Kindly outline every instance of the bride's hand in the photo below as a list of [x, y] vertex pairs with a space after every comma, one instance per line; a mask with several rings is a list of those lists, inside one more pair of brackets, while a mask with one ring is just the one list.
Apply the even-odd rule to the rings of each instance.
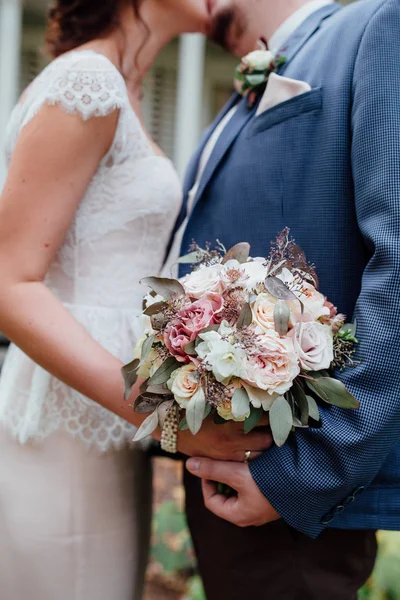
[[197, 435], [193, 436], [189, 430], [178, 432], [178, 451], [188, 456], [206, 457], [218, 460], [229, 461], [244, 462], [246, 458], [246, 452], [251, 452], [250, 458], [253, 459], [257, 457], [272, 446], [273, 442], [271, 434], [267, 428], [259, 427], [255, 429], [249, 434], [244, 433], [243, 423], [228, 422], [223, 425], [215, 425], [212, 420], [209, 419], [204, 422], [200, 431]]

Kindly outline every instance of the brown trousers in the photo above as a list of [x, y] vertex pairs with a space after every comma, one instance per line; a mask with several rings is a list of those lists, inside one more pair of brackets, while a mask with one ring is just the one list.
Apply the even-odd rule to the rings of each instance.
[[279, 521], [257, 528], [253, 527], [242, 529], [220, 519], [207, 510], [204, 506], [199, 480], [185, 471], [185, 483], [188, 520], [208, 600], [356, 600], [358, 591], [371, 574], [375, 562], [377, 549], [375, 532], [364, 530], [359, 531], [327, 529], [317, 539], [313, 540], [289, 527], [285, 522]]

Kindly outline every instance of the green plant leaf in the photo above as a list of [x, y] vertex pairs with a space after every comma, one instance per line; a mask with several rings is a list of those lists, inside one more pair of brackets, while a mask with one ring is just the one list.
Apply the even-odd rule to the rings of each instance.
[[219, 425], [224, 425], [228, 423], [228, 421], [227, 421], [217, 413], [216, 413], [214, 417], [214, 424]]
[[201, 251], [193, 251], [179, 258], [176, 262], [179, 264], [197, 264], [199, 261], [199, 256], [201, 253]]
[[300, 299], [295, 295], [278, 277], [272, 276], [266, 277], [265, 284], [268, 292], [273, 296], [280, 300], [296, 301], [300, 303], [302, 316], [304, 312], [304, 306]]
[[155, 292], [159, 295], [168, 300], [176, 296], [181, 296], [185, 294], [185, 291], [182, 285], [179, 281], [175, 279], [156, 277], [149, 277], [142, 279], [140, 283], [148, 286]]
[[164, 423], [168, 412], [172, 409], [175, 403], [174, 399], [170, 400], [165, 400], [159, 403], [157, 407], [158, 416], [160, 427], [162, 428], [164, 427]]
[[177, 369], [183, 365], [173, 357], [168, 357], [164, 362], [157, 370], [154, 374], [149, 380], [149, 385], [151, 386], [156, 385], [160, 385], [168, 382], [172, 373]]
[[301, 384], [295, 380], [291, 390], [300, 412], [300, 420], [302, 425], [305, 426], [308, 424], [309, 416], [309, 406], [306, 395]]
[[130, 363], [124, 366], [123, 366], [121, 370], [124, 382], [124, 399], [127, 400], [129, 399], [133, 385], [137, 382], [137, 369], [140, 361], [137, 358]]
[[159, 423], [159, 419], [157, 410], [155, 410], [142, 424], [138, 430], [134, 438], [134, 442], [138, 442], [146, 438], [152, 434], [157, 427]]
[[241, 264], [246, 263], [249, 257], [250, 253], [250, 245], [246, 242], [241, 242], [232, 247], [230, 250], [228, 250], [221, 264], [225, 264], [230, 260], [237, 260]]
[[184, 347], [184, 351], [190, 356], [196, 356], [197, 354], [196, 349], [196, 345], [194, 340], [193, 342], [191, 342], [186, 346]]
[[281, 336], [285, 336], [288, 332], [289, 328], [290, 316], [290, 310], [285, 300], [278, 300], [274, 308], [274, 323], [276, 332]]
[[147, 414], [153, 412], [157, 407], [160, 403], [162, 399], [157, 396], [149, 394], [142, 394], [136, 398], [133, 405], [134, 411], [140, 414]]
[[246, 76], [246, 80], [250, 87], [256, 87], [266, 82], [266, 76], [263, 72], [263, 74], [247, 74]]
[[186, 417], [183, 417], [179, 425], [179, 430], [181, 431], [185, 431], [189, 429], [189, 425], [188, 425]]
[[247, 327], [252, 324], [253, 317], [252, 310], [249, 303], [246, 303], [243, 307], [237, 321], [236, 326], [238, 330], [240, 330]]
[[152, 316], [161, 313], [165, 309], [167, 305], [166, 302], [155, 302], [146, 308], [143, 312], [144, 315], [148, 316]]
[[248, 415], [250, 411], [250, 403], [248, 394], [245, 388], [238, 388], [234, 393], [232, 399], [232, 413], [233, 417], [239, 419], [243, 417]]
[[246, 418], [244, 422], [244, 430], [245, 434], [247, 434], [251, 432], [259, 423], [264, 413], [264, 411], [262, 407], [258, 408], [251, 406], [251, 411], [249, 417]]
[[140, 362], [137, 367], [137, 370], [145, 363], [151, 351], [152, 347], [154, 343], [155, 337], [153, 334], [152, 336], [148, 336], [144, 341], [142, 347], [141, 354], [141, 358]]
[[320, 417], [319, 410], [318, 406], [315, 400], [311, 397], [312, 396], [306, 395], [307, 403], [308, 401], [309, 412], [309, 416], [316, 421], [320, 421]]
[[269, 412], [270, 425], [275, 444], [279, 447], [283, 446], [287, 439], [292, 429], [293, 423], [293, 416], [292, 411], [286, 399], [282, 396], [279, 396], [274, 402]]
[[204, 414], [203, 420], [207, 419], [210, 414], [212, 410], [212, 406], [208, 403], [207, 402]]
[[203, 422], [206, 406], [206, 402], [205, 398], [203, 394], [195, 394], [189, 402], [186, 409], [186, 419], [190, 430], [193, 435], [196, 435], [200, 430]]
[[326, 403], [342, 408], [353, 409], [359, 409], [360, 404], [339, 380], [327, 377], [321, 377], [313, 381], [309, 379], [305, 379], [307, 387]]

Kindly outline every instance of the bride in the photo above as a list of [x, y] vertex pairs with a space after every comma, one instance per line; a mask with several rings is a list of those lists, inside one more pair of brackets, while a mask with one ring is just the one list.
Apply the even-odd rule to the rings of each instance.
[[[146, 133], [141, 119], [140, 102], [142, 78], [163, 46], [184, 31], [205, 31], [208, 19], [207, 0], [59, 0], [50, 14], [47, 42], [54, 60], [26, 91], [11, 116], [7, 138], [8, 176], [0, 201], [0, 330], [12, 341], [0, 380], [0, 596], [9, 600], [130, 600], [140, 598], [148, 547], [151, 504], [151, 470], [146, 452], [130, 443], [142, 420], [123, 399], [120, 369], [132, 356], [143, 290], [138, 283], [143, 276], [159, 272], [181, 201], [181, 187], [172, 165]], [[245, 450], [260, 451], [265, 447], [264, 435], [257, 433], [245, 438], [240, 430], [233, 431], [221, 441], [221, 429], [209, 423], [197, 437], [181, 431], [177, 446], [182, 453], [229, 460], [243, 460]]]

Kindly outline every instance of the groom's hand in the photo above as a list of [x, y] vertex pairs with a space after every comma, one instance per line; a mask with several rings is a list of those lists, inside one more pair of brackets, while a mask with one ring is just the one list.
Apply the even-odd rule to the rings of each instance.
[[[278, 514], [259, 489], [251, 476], [248, 464], [223, 462], [206, 459], [193, 458], [187, 461], [186, 466], [190, 473], [202, 479], [203, 494], [206, 507], [217, 516], [240, 527], [260, 526], [280, 518]], [[237, 496], [227, 497], [218, 493], [216, 482], [223, 483], [230, 486], [237, 492]]]

